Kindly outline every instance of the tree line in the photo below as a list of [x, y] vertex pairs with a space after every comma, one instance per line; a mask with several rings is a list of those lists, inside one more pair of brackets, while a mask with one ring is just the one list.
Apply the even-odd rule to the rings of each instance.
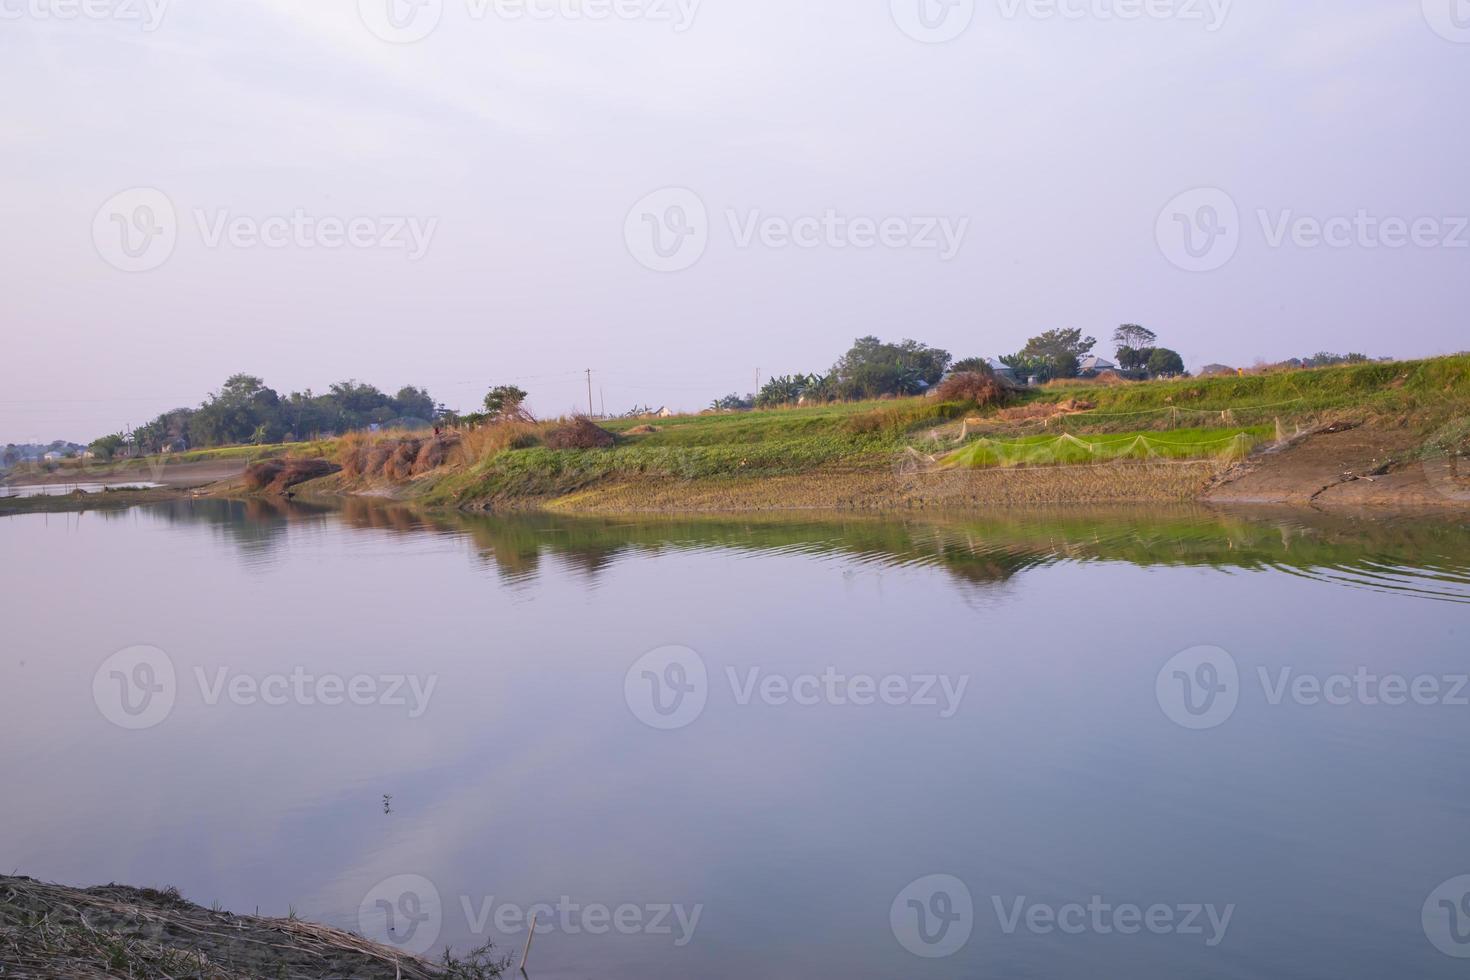
[[[912, 340], [890, 343], [871, 336], [858, 338], [826, 373], [779, 375], [768, 380], [756, 394], [731, 393], [711, 403], [713, 410], [735, 410], [815, 402], [852, 401], [923, 394], [949, 374], [972, 373], [992, 376], [994, 368], [986, 357], [968, 357], [956, 362], [950, 352]], [[1057, 329], [1032, 337], [1020, 351], [997, 359], [1022, 383], [1033, 378], [1039, 383], [1082, 375], [1084, 360], [1099, 342], [1078, 329]], [[1136, 324], [1123, 324], [1114, 334], [1118, 373], [1137, 380], [1186, 375], [1182, 355], [1158, 344], [1155, 332]]]
[[421, 426], [429, 424], [443, 411], [424, 387], [405, 386], [392, 396], [369, 384], [351, 380], [335, 383], [322, 395], [308, 390], [283, 396], [254, 375], [236, 374], [227, 379], [219, 391], [210, 394], [199, 407], [173, 409], [142, 426], [96, 439], [89, 448], [100, 457], [108, 458], [120, 453], [139, 454], [239, 444], [273, 444], [341, 434], [375, 425], [399, 424]]

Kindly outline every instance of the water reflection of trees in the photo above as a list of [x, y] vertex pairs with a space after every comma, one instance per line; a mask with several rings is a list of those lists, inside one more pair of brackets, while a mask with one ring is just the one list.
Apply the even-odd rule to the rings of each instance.
[[239, 499], [194, 498], [141, 505], [132, 509], [89, 511], [103, 521], [133, 520], [138, 513], [170, 525], [206, 527], [253, 563], [272, 561], [289, 528], [311, 525], [325, 526], [336, 509], [327, 503], [301, 503], [283, 498], [251, 497]]
[[939, 567], [965, 586], [988, 587], [1006, 583], [1027, 569], [1056, 562], [1124, 562], [1141, 566], [1197, 566], [1247, 570], [1278, 569], [1348, 582], [1354, 574], [1380, 574], [1386, 567], [1447, 584], [1450, 597], [1470, 597], [1470, 525], [1441, 518], [1360, 520], [1297, 511], [1230, 513], [1195, 507], [1082, 511], [1070, 509], [899, 518], [875, 515], [610, 518], [556, 516], [541, 514], [482, 516], [425, 513], [380, 501], [354, 500], [343, 508], [343, 520], [350, 525], [412, 533], [428, 531], [466, 536], [482, 561], [511, 583], [534, 579], [544, 560], [594, 578], [624, 556], [672, 550], [765, 553], [833, 557], [883, 567], [922, 566]]
[[426, 511], [384, 500], [354, 497], [331, 503], [253, 497], [247, 500], [176, 501], [148, 508], [167, 523], [208, 523], [250, 558], [265, 559], [291, 528], [337, 522], [350, 528], [402, 534], [445, 534], [466, 539], [478, 560], [509, 584], [534, 581], [545, 563], [595, 580], [622, 558], [673, 551], [808, 555], [886, 567], [925, 566], [940, 568], [966, 587], [988, 588], [1006, 583], [1027, 569], [1056, 562], [1124, 562], [1141, 566], [1205, 566], [1226, 569], [1273, 569], [1394, 589], [1400, 572], [1435, 582], [1435, 588], [1409, 586], [1414, 591], [1439, 591], [1451, 598], [1470, 598], [1470, 524], [1445, 518], [1358, 520], [1297, 511], [1229, 513], [1195, 507], [1094, 511], [1067, 509], [897, 518], [877, 515], [608, 518], [538, 514], [478, 516]]

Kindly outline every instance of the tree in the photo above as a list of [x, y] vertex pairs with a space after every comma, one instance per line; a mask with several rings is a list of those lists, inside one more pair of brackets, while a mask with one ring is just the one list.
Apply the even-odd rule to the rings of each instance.
[[1113, 341], [1118, 345], [1120, 350], [1126, 347], [1135, 349], [1156, 346], [1158, 338], [1156, 333], [1138, 324], [1121, 324], [1113, 335]]
[[196, 409], [180, 408], [163, 414], [132, 432], [133, 439], [140, 452], [156, 452], [176, 443], [197, 447], [282, 441], [287, 437], [308, 438], [326, 434], [339, 434], [372, 424], [406, 417], [430, 421], [439, 409], [426, 389], [405, 386], [392, 399], [374, 386], [350, 380], [332, 385], [330, 394], [316, 395], [309, 389], [282, 398], [257, 376], [236, 373]]
[[1148, 362], [1157, 349], [1153, 347], [1136, 348], [1124, 346], [1118, 349], [1117, 354], [1119, 366], [1125, 370], [1132, 371], [1142, 371], [1147, 370]]
[[994, 371], [988, 359], [981, 357], [971, 357], [953, 363], [949, 369], [952, 374], [969, 373], [974, 373], [986, 375], [993, 375]]
[[1150, 374], [1156, 376], [1174, 376], [1186, 374], [1185, 367], [1182, 357], [1175, 351], [1165, 348], [1156, 348], [1148, 360], [1147, 367]]
[[896, 344], [886, 343], [873, 336], [856, 339], [852, 348], [837, 361], [832, 370], [832, 387], [836, 397], [851, 400], [880, 397], [886, 395], [912, 395], [920, 393], [941, 379], [952, 360], [952, 354], [908, 339]]
[[811, 384], [810, 376], [798, 374], [794, 375], [774, 377], [768, 380], [762, 387], [756, 398], [756, 406], [762, 408], [796, 404], [802, 400]]
[[1080, 329], [1060, 329], [1047, 331], [1030, 339], [1020, 352], [1007, 358], [1002, 358], [1003, 362], [1017, 370], [1018, 374], [1036, 375], [1044, 379], [1077, 377], [1081, 358], [1088, 355], [1096, 345], [1096, 338], [1084, 337]]
[[756, 395], [750, 394], [742, 397], [737, 393], [731, 393], [712, 402], [711, 409], [715, 411], [736, 411], [752, 409], [755, 405]]
[[120, 432], [101, 437], [93, 441], [88, 448], [98, 460], [110, 460], [125, 444], [127, 440]]
[[1027, 379], [1034, 378], [1043, 383], [1052, 379], [1053, 375], [1050, 366], [1039, 359], [1018, 353], [1010, 355], [1003, 355], [999, 359], [1003, 364], [1012, 369], [1015, 376], [1023, 382]]
[[1116, 346], [1116, 355], [1119, 366], [1125, 370], [1136, 371], [1145, 370], [1157, 344], [1157, 337], [1156, 333], [1138, 324], [1121, 324], [1112, 336]]
[[434, 400], [425, 389], [412, 386], [404, 386], [392, 399], [392, 407], [397, 417], [430, 421], [434, 418], [436, 407]]
[[527, 392], [513, 385], [493, 387], [483, 400], [486, 413], [494, 419], [505, 419], [518, 418], [523, 415], [522, 404], [528, 396]]

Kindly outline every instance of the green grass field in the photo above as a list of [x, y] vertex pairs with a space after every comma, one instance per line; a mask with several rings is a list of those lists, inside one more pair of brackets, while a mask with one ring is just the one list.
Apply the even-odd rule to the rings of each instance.
[[[481, 458], [459, 458], [414, 486], [431, 503], [557, 496], [608, 482], [732, 480], [838, 470], [851, 472], [889, 467], [911, 447], [949, 467], [1005, 467], [1073, 465], [1120, 460], [1236, 459], [1285, 432], [1344, 417], [1421, 432], [1426, 452], [1463, 452], [1470, 448], [1470, 354], [1423, 361], [1362, 365], [1260, 375], [1112, 385], [1080, 382], [1020, 392], [1003, 411], [921, 398], [809, 406], [747, 412], [599, 421], [618, 438], [613, 448], [553, 450], [540, 446], [489, 451]], [[153, 465], [283, 457], [337, 457], [339, 439], [305, 443], [201, 449], [157, 458], [101, 463], [69, 460], [63, 467], [81, 470], [110, 465], [117, 474], [141, 471]], [[1059, 415], [1048, 409], [1069, 402], [1073, 410]]]
[[1100, 431], [1211, 425], [1227, 411], [1235, 424], [1265, 424], [1276, 418], [1291, 418], [1345, 411], [1411, 424], [1437, 425], [1470, 413], [1470, 354], [1419, 361], [1368, 364], [1237, 377], [1232, 376], [1119, 385], [1071, 385], [1046, 388], [1027, 397], [1027, 402], [1060, 402], [1076, 397], [1096, 404], [1095, 410], [1070, 420]]
[[847, 471], [888, 467], [910, 446], [952, 468], [1077, 465], [1124, 460], [1236, 460], [1285, 433], [1344, 416], [1422, 431], [1426, 440], [1453, 421], [1470, 415], [1470, 355], [1426, 361], [1363, 365], [1264, 375], [1113, 385], [1079, 383], [1022, 392], [1008, 408], [1043, 408], [1069, 401], [1085, 401], [1092, 408], [1052, 418], [1013, 418], [988, 409], [921, 398], [650, 419], [620, 419], [598, 423], [618, 436], [618, 444], [610, 449], [555, 450], [539, 447], [503, 451], [431, 482], [430, 502], [557, 496], [613, 481], [733, 479], [796, 474], [838, 468]]
[[1012, 439], [980, 438], [945, 456], [941, 462], [946, 466], [975, 468], [1025, 466], [1080, 465], [1123, 460], [1181, 460], [1214, 459], [1225, 461], [1245, 458], [1251, 450], [1274, 435], [1274, 427], [1258, 427], [1253, 429], [1183, 429], [1165, 432], [1152, 431], [1077, 436], [1072, 434], [1031, 436]]

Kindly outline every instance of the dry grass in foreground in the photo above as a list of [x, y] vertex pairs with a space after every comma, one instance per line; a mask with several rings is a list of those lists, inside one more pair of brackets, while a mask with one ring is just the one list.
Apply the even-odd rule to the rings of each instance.
[[337, 472], [341, 467], [322, 459], [271, 459], [251, 464], [241, 478], [245, 486], [250, 492], [268, 492], [281, 493], [301, 483]]
[[293, 919], [276, 919], [211, 911], [185, 901], [174, 890], [160, 891], [115, 885], [78, 889], [41, 883], [28, 878], [0, 876], [0, 978], [136, 978], [142, 980], [251, 980], [268, 977], [298, 980], [350, 977], [360, 980], [481, 980], [501, 976], [506, 962], [490, 958], [488, 946], [462, 959], [431, 963], [337, 929]]

